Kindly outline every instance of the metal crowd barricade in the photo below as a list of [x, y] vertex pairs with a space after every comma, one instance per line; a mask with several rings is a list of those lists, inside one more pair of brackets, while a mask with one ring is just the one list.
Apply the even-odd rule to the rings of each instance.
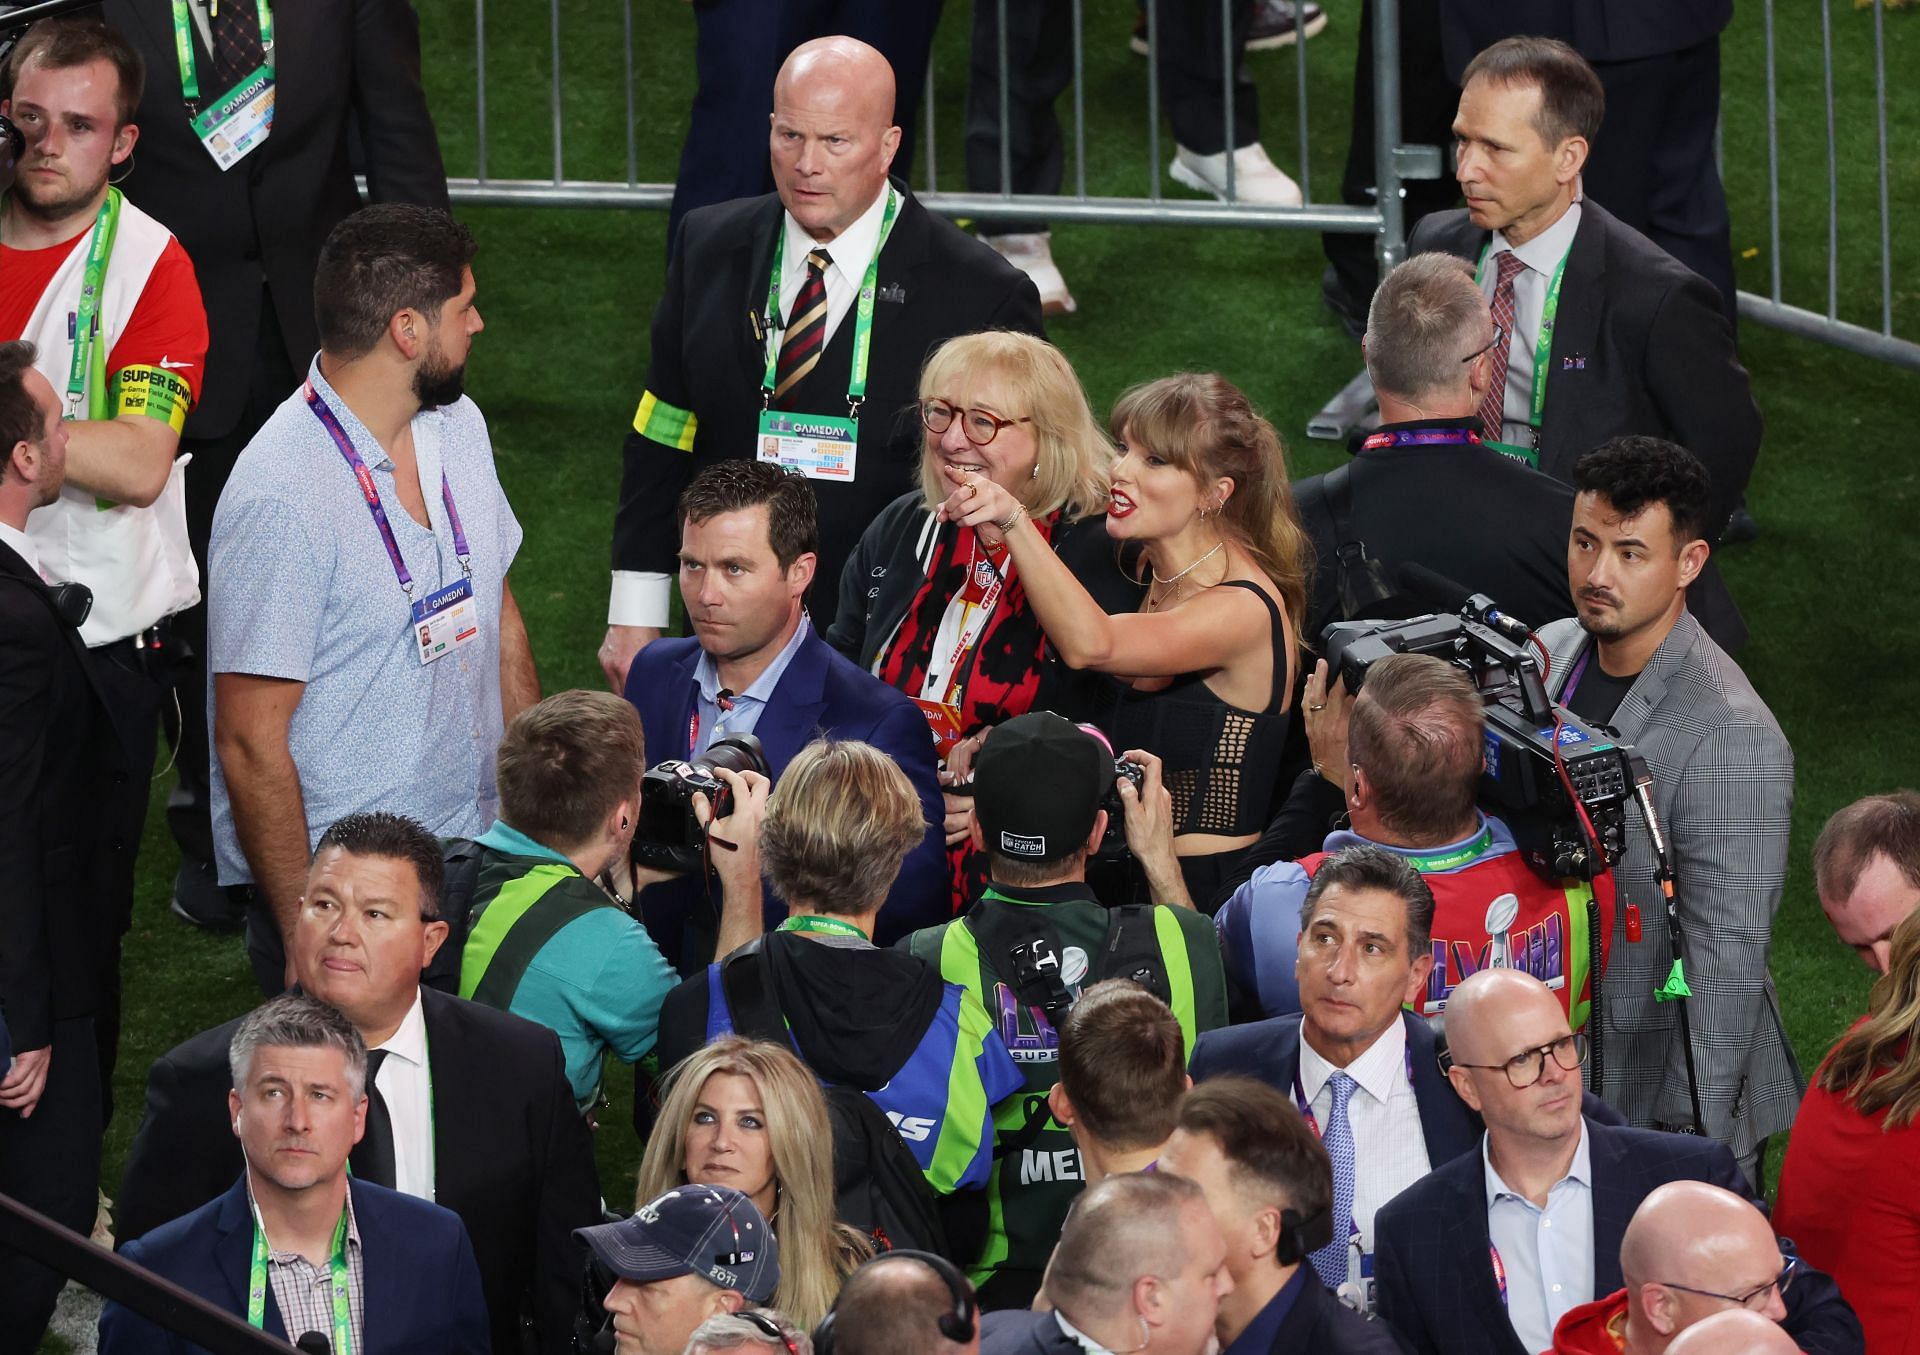
[[[1398, 6], [1373, 5], [1376, 202], [1367, 207], [1314, 201], [1310, 168], [1306, 40], [1295, 45], [1300, 183], [1307, 205], [1291, 209], [1235, 201], [1232, 156], [1227, 156], [1227, 202], [1164, 197], [1161, 184], [1161, 92], [1157, 60], [1146, 62], [1148, 183], [1145, 196], [1101, 196], [1087, 190], [1083, 0], [1073, 0], [1072, 191], [1049, 196], [1012, 193], [1006, 12], [1026, 0], [973, 0], [998, 6], [1001, 141], [999, 192], [951, 191], [940, 188], [934, 137], [934, 78], [929, 68], [925, 86], [922, 203], [944, 215], [987, 221], [1038, 218], [1064, 223], [1226, 227], [1368, 234], [1374, 236], [1383, 267], [1405, 254], [1401, 182], [1445, 173], [1439, 148], [1400, 146]], [[1745, 319], [1898, 365], [1920, 369], [1920, 343], [1894, 333], [1887, 113], [1884, 0], [1872, 0], [1877, 145], [1880, 306], [1877, 328], [1840, 318], [1839, 148], [1834, 95], [1833, 0], [1820, 0], [1827, 160], [1827, 283], [1824, 309], [1812, 309], [1787, 301], [1783, 286], [1775, 0], [1764, 0], [1770, 276], [1769, 294], [1739, 293], [1739, 312]], [[454, 201], [473, 204], [666, 209], [672, 201], [673, 184], [639, 182], [635, 123], [634, 0], [621, 0], [626, 118], [626, 180], [567, 178], [565, 171], [560, 0], [549, 0], [550, 65], [548, 87], [552, 132], [552, 173], [547, 179], [495, 178], [488, 168], [487, 0], [474, 0], [476, 173], [449, 180]], [[1237, 67], [1229, 19], [1234, 0], [1218, 0], [1222, 21], [1222, 97], [1227, 146], [1234, 143], [1233, 75]], [[1149, 49], [1158, 46], [1159, 3], [1145, 6]]]

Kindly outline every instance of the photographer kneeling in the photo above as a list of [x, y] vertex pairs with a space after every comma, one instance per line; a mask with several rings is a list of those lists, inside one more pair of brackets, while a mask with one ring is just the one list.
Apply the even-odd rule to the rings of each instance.
[[[551, 696], [518, 715], [507, 730], [495, 760], [501, 818], [476, 841], [478, 874], [459, 966], [459, 995], [545, 1025], [558, 1033], [573, 1094], [584, 1112], [599, 1092], [603, 1054], [610, 1048], [621, 1061], [634, 1064], [653, 1049], [663, 1001], [677, 979], [646, 929], [595, 881], [625, 865], [638, 814], [639, 786], [646, 762], [641, 720], [626, 702], [610, 693], [575, 690]], [[763, 776], [720, 771], [732, 790], [730, 816], [716, 821], [711, 836], [720, 842], [746, 838], [739, 851], [715, 851], [733, 929], [750, 937], [759, 927], [759, 871], [752, 841], [767, 788]]]
[[[1576, 1032], [1589, 1026], [1605, 956], [1592, 953], [1592, 885], [1579, 879], [1549, 880], [1526, 862], [1506, 824], [1475, 807], [1484, 761], [1485, 725], [1482, 700], [1463, 671], [1431, 655], [1397, 654], [1370, 665], [1357, 698], [1337, 678], [1329, 682], [1323, 660], [1308, 682], [1304, 702], [1314, 762], [1288, 806], [1343, 793], [1351, 827], [1326, 835], [1321, 852], [1260, 867], [1225, 903], [1215, 919], [1229, 975], [1269, 1018], [1302, 1010], [1296, 972], [1302, 902], [1323, 859], [1347, 847], [1372, 844], [1402, 857], [1425, 879], [1436, 900], [1431, 942], [1434, 965], [1415, 1008], [1424, 1014], [1441, 1010], [1452, 988], [1476, 968], [1522, 968], [1554, 989]], [[1612, 919], [1603, 917], [1599, 935], [1610, 940]]]

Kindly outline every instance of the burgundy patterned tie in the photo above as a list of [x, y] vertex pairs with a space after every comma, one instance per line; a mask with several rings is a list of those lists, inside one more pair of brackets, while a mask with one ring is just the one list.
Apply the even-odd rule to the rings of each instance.
[[1498, 275], [1492, 302], [1492, 317], [1500, 332], [1500, 339], [1490, 352], [1491, 381], [1480, 407], [1483, 435], [1489, 441], [1501, 440], [1511, 341], [1513, 337], [1516, 311], [1513, 279], [1528, 266], [1512, 250], [1497, 254]]
[[807, 272], [788, 321], [778, 360], [774, 400], [781, 404], [792, 388], [808, 375], [819, 360], [824, 345], [827, 323], [827, 297], [823, 273], [833, 262], [826, 250], [817, 248], [807, 254]]

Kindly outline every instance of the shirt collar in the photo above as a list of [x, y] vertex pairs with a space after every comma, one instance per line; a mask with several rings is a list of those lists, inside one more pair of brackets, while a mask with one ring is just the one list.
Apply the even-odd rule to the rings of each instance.
[[1520, 246], [1509, 245], [1503, 233], [1496, 233], [1493, 246], [1493, 253], [1511, 250], [1533, 271], [1549, 278], [1565, 256], [1577, 231], [1581, 216], [1581, 202], [1577, 197], [1560, 219], [1537, 236]]
[[[344, 1195], [347, 1218], [347, 1241], [350, 1249], [357, 1251], [361, 1244], [353, 1202], [351, 1184]], [[249, 1207], [255, 1226], [264, 1234], [264, 1224], [253, 1189], [251, 1164], [248, 1164], [243, 1174], [246, 1183]], [[269, 1237], [269, 1263], [279, 1267], [306, 1259], [297, 1253], [273, 1248]]]
[[[1490, 1209], [1503, 1198], [1509, 1198], [1532, 1206], [1525, 1196], [1509, 1187], [1500, 1176], [1491, 1161], [1489, 1144], [1491, 1135], [1483, 1133], [1482, 1152], [1486, 1195]], [[1585, 1116], [1580, 1117], [1579, 1137], [1575, 1153], [1567, 1171], [1560, 1181], [1574, 1181], [1591, 1191], [1590, 1149]]]
[[832, 259], [832, 270], [839, 272], [855, 289], [860, 286], [879, 246], [881, 225], [891, 190], [891, 184], [884, 184], [873, 202], [853, 223], [832, 240], [824, 243], [812, 238], [790, 212], [783, 214], [785, 237], [785, 258], [783, 270], [792, 268], [814, 248], [826, 248]]
[[[811, 630], [809, 617], [804, 611], [793, 635], [772, 662], [747, 689], [732, 696], [735, 702], [746, 700], [764, 705], [769, 699], [800, 646], [804, 643]], [[711, 655], [702, 649], [695, 671], [695, 679], [702, 699], [709, 704], [716, 703], [720, 688], [716, 665]]]
[[503, 820], [496, 820], [490, 829], [476, 840], [481, 845], [507, 855], [533, 858], [560, 863], [572, 867], [570, 859], [509, 825]]
[[424, 1068], [427, 1063], [427, 1049], [422, 1000], [417, 989], [415, 999], [407, 1014], [393, 1036], [376, 1048], [387, 1050], [389, 1054], [417, 1067]]
[[10, 548], [21, 557], [34, 574], [44, 581], [45, 575], [36, 551], [26, 534], [8, 524], [0, 523], [0, 543]]
[[1114, 1355], [1111, 1351], [1096, 1340], [1077, 1329], [1057, 1308], [1054, 1316], [1063, 1334], [1089, 1355]]
[[316, 353], [310, 364], [308, 379], [316, 392], [321, 396], [338, 420], [360, 458], [369, 468], [382, 467], [393, 470], [393, 463], [386, 449], [351, 409], [322, 374], [320, 355]]
[[1371, 1046], [1344, 1069], [1338, 1069], [1311, 1047], [1302, 1032], [1300, 1051], [1300, 1074], [1303, 1092], [1309, 1103], [1316, 1099], [1320, 1090], [1336, 1071], [1344, 1071], [1378, 1103], [1385, 1105], [1397, 1085], [1406, 1079], [1406, 1032], [1404, 1020], [1396, 1018]]

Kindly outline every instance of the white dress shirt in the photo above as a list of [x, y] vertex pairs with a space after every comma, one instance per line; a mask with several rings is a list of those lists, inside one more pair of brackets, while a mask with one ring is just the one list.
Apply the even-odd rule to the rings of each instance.
[[[823, 349], [852, 310], [865, 275], [880, 246], [880, 231], [891, 189], [887, 187], [845, 231], [824, 245], [810, 236], [790, 213], [783, 213], [783, 240], [779, 297], [781, 327], [768, 327], [764, 354], [770, 362], [776, 357], [786, 321], [792, 316], [807, 270], [807, 254], [815, 248], [825, 247], [833, 262], [824, 274], [828, 308]], [[671, 586], [668, 574], [650, 571], [613, 570], [608, 624], [664, 628], [669, 621]], [[825, 412], [841, 415], [845, 410], [837, 408]], [[842, 379], [850, 382], [850, 367]], [[837, 579], [828, 584], [837, 589]]]
[[417, 992], [414, 1003], [393, 1036], [376, 1048], [388, 1051], [375, 1083], [386, 1104], [391, 1121], [395, 1161], [395, 1187], [399, 1192], [430, 1201], [435, 1199], [434, 1115], [431, 1100], [431, 1080], [428, 1064], [428, 1047], [421, 999]]
[[[1373, 1254], [1373, 1222], [1376, 1211], [1430, 1171], [1430, 1166], [1418, 1106], [1408, 1074], [1405, 1022], [1396, 1018], [1369, 1048], [1343, 1070], [1357, 1083], [1348, 1105], [1348, 1117], [1353, 1136], [1356, 1165], [1353, 1223], [1358, 1227], [1361, 1253]], [[1323, 1136], [1332, 1107], [1332, 1092], [1327, 1083], [1338, 1069], [1311, 1047], [1303, 1027], [1299, 1071], [1301, 1087]], [[1335, 1238], [1346, 1236], [1348, 1220], [1335, 1219]]]
[[0, 523], [0, 543], [11, 549], [22, 558], [29, 568], [44, 581], [47, 581], [37, 552], [31, 541], [24, 532], [6, 523]]
[[1077, 1345], [1088, 1355], [1115, 1355], [1109, 1349], [1076, 1328], [1056, 1309], [1053, 1314], [1062, 1334]]
[[1501, 441], [1515, 446], [1531, 447], [1534, 441], [1530, 423], [1534, 366], [1548, 287], [1570, 248], [1581, 218], [1581, 203], [1576, 199], [1558, 221], [1522, 246], [1512, 246], [1501, 232], [1494, 233], [1481, 273], [1481, 288], [1491, 302], [1498, 281], [1498, 255], [1512, 251], [1527, 267], [1513, 277], [1515, 320], [1510, 342]]
[[1490, 1238], [1505, 1275], [1507, 1315], [1516, 1334], [1529, 1352], [1552, 1349], [1554, 1327], [1569, 1309], [1594, 1299], [1594, 1237], [1589, 1143], [1585, 1118], [1581, 1117], [1579, 1142], [1567, 1173], [1550, 1188], [1544, 1210], [1508, 1187], [1495, 1169], [1483, 1135], [1483, 1152]]

